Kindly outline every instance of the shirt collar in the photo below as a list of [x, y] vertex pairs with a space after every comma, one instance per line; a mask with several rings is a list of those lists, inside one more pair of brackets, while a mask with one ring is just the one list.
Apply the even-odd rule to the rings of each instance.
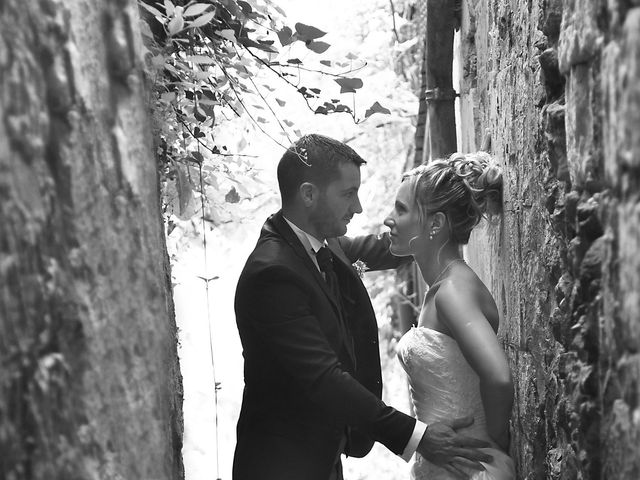
[[321, 248], [326, 245], [326, 241], [322, 241], [304, 231], [297, 226], [285, 217], [283, 217], [284, 219], [292, 229], [293, 231], [300, 240], [307, 251], [314, 254]]

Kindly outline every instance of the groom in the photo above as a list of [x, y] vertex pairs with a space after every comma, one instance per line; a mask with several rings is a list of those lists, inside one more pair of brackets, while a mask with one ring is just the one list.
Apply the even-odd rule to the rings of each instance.
[[488, 443], [458, 435], [455, 430], [473, 423], [469, 418], [425, 425], [383, 403], [377, 325], [370, 299], [352, 263], [361, 260], [372, 270], [398, 267], [400, 260], [388, 253], [388, 237], [363, 236], [351, 239], [344, 237], [350, 219], [362, 210], [358, 196], [362, 158], [347, 145], [321, 135], [306, 135], [286, 151], [278, 165], [278, 179], [282, 200], [282, 210], [271, 216], [263, 226], [257, 245], [247, 261], [238, 283], [235, 302], [237, 324], [243, 347], [245, 386], [238, 426], [233, 471], [233, 480], [342, 480], [341, 453], [358, 457], [366, 455], [376, 440], [407, 461], [416, 450], [429, 460], [455, 472], [461, 467], [483, 469], [479, 461], [491, 461], [490, 457], [476, 449]]

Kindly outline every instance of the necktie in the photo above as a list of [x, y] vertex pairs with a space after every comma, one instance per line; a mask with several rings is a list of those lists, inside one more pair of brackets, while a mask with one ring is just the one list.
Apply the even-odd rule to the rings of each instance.
[[337, 276], [333, 267], [333, 255], [328, 247], [324, 246], [316, 252], [316, 258], [320, 269], [324, 274], [327, 285], [337, 301], [340, 302], [340, 291]]
[[346, 335], [346, 342], [354, 363], [354, 367], [355, 369], [354, 342], [349, 326], [344, 317], [345, 313], [343, 309], [342, 298], [337, 275], [336, 274], [333, 267], [333, 255], [330, 249], [326, 246], [319, 249], [316, 253], [316, 257], [320, 270], [325, 274], [325, 281], [328, 285], [330, 290], [334, 296], [339, 308], [339, 320]]

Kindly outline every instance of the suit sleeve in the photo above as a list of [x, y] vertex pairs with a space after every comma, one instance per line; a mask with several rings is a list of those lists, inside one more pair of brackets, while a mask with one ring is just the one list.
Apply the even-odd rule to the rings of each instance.
[[256, 277], [250, 287], [254, 297], [244, 308], [248, 309], [247, 316], [264, 343], [276, 357], [288, 374], [292, 376], [309, 396], [338, 419], [349, 425], [358, 427], [398, 455], [402, 454], [412, 433], [415, 423], [414, 419], [386, 405], [342, 368], [334, 352], [327, 341], [311, 308], [311, 301], [300, 280], [294, 273], [278, 267], [271, 267]]
[[389, 234], [386, 232], [378, 235], [369, 235], [354, 237], [342, 237], [338, 238], [338, 242], [348, 259], [353, 263], [359, 260], [363, 261], [366, 265], [368, 270], [373, 270], [396, 269], [413, 261], [413, 257], [398, 257], [391, 254], [389, 250], [390, 242]]

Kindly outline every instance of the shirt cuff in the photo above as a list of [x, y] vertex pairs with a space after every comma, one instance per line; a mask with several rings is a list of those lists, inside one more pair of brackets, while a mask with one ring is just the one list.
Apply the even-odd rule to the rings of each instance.
[[429, 426], [419, 421], [416, 421], [413, 432], [401, 456], [401, 458], [407, 462], [409, 462], [416, 451], [419, 444], [428, 427]]

